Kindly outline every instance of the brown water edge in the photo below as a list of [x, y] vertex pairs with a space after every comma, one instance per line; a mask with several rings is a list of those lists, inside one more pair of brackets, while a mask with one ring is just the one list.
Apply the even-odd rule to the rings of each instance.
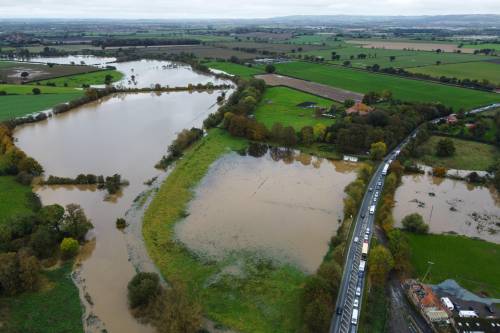
[[41, 163], [48, 174], [73, 177], [82, 172], [108, 175], [119, 173], [130, 183], [115, 200], [106, 200], [106, 192], [93, 189], [70, 186], [46, 186], [35, 189], [44, 204], [58, 203], [62, 205], [76, 203], [82, 206], [96, 228], [87, 237], [95, 239], [95, 247], [87, 259], [83, 258], [73, 277], [78, 284], [83, 303], [86, 309], [84, 324], [86, 332], [100, 332], [103, 328], [110, 332], [153, 332], [152, 327], [143, 325], [136, 321], [128, 311], [126, 285], [135, 273], [128, 254], [126, 238], [115, 226], [116, 218], [124, 216], [138, 194], [147, 189], [143, 182], [160, 174], [153, 166], [165, 152], [168, 145], [181, 129], [200, 125], [209, 113], [215, 111], [214, 105], [218, 94], [180, 92], [160, 95], [146, 93], [111, 96], [41, 122], [20, 126], [15, 133], [18, 146]]
[[462, 181], [436, 177], [426, 174], [424, 175], [403, 175], [403, 183], [397, 190], [395, 196], [396, 204], [394, 210], [394, 214], [397, 226], [401, 226], [401, 220], [407, 215], [413, 213], [420, 213], [429, 227], [430, 233], [446, 233], [450, 232], [471, 237], [475, 237], [499, 244], [500, 242], [500, 195], [493, 187], [477, 186]]
[[273, 148], [270, 152], [259, 158], [232, 153], [222, 157], [210, 167], [209, 171], [196, 189], [195, 197], [190, 203], [187, 217], [175, 225], [176, 238], [192, 251], [201, 257], [209, 260], [222, 260], [232, 254], [251, 254], [275, 260], [278, 264], [289, 263], [308, 273], [314, 272], [320, 264], [328, 249], [328, 242], [337, 229], [343, 213], [344, 187], [355, 179], [357, 165], [339, 161], [331, 161], [291, 151], [287, 156], [286, 150]]

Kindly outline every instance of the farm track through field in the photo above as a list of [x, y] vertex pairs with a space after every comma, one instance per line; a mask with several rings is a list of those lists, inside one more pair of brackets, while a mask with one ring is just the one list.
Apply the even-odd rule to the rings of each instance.
[[361, 101], [364, 95], [362, 94], [322, 84], [286, 76], [274, 74], [264, 74], [262, 75], [256, 75], [255, 78], [264, 80], [268, 86], [284, 86], [288, 87], [309, 93], [325, 98], [342, 102], [348, 99], [351, 99], [357, 101]]

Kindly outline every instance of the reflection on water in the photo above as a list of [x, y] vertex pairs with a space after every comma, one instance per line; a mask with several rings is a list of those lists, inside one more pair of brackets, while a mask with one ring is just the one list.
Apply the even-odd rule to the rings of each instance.
[[62, 204], [77, 203], [82, 206], [95, 227], [90, 236], [96, 238], [95, 247], [87, 260], [83, 260], [79, 277], [84, 280], [85, 287], [93, 303], [90, 311], [101, 319], [109, 332], [151, 332], [152, 328], [140, 324], [130, 315], [127, 308], [126, 285], [135, 272], [129, 259], [123, 233], [115, 228], [116, 218], [123, 216], [138, 194], [146, 188], [143, 182], [158, 174], [154, 166], [179, 131], [194, 126], [201, 126], [208, 113], [213, 112], [217, 94], [180, 92], [160, 95], [146, 93], [110, 96], [99, 101], [85, 105], [73, 111], [55, 116], [45, 121], [21, 126], [16, 129], [15, 135], [19, 147], [42, 164], [48, 175], [75, 177], [78, 173], [89, 173], [109, 175], [119, 173], [130, 182], [121, 195], [106, 201], [106, 193], [91, 187], [67, 186], [44, 186], [36, 189], [44, 204], [58, 203]]
[[91, 55], [68, 55], [70, 56], [56, 57], [34, 57], [30, 58], [30, 61], [37, 62], [49, 63], [60, 64], [74, 64], [78, 65], [82, 64], [89, 65], [105, 65], [112, 62], [116, 61], [116, 58], [112, 57], [99, 57]]
[[289, 262], [310, 273], [315, 271], [328, 249], [328, 242], [339, 226], [343, 208], [343, 188], [356, 178], [355, 165], [324, 160], [298, 153], [291, 150], [273, 148], [268, 151], [260, 146], [250, 148], [248, 156], [242, 156], [235, 153], [225, 155], [213, 165], [196, 190], [196, 197], [190, 204], [188, 217], [176, 225], [176, 237], [190, 249], [203, 257], [220, 260], [232, 253], [249, 252], [282, 262]]
[[403, 184], [397, 189], [395, 198], [397, 202], [394, 211], [395, 218], [399, 226], [404, 216], [416, 212], [422, 215], [425, 221], [429, 226], [432, 233], [452, 232], [471, 237], [477, 237], [491, 242], [500, 243], [500, 201], [497, 191], [488, 187], [479, 187], [462, 181], [433, 177], [429, 175], [404, 175]]

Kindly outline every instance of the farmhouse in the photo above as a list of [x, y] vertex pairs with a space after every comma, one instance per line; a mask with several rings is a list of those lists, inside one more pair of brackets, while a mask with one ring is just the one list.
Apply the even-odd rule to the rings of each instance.
[[446, 123], [449, 124], [454, 124], [458, 122], [458, 119], [456, 114], [450, 114], [446, 119]]
[[348, 114], [352, 114], [356, 113], [362, 116], [364, 116], [373, 111], [373, 108], [361, 102], [355, 102], [355, 104], [351, 107], [346, 110], [347, 115]]

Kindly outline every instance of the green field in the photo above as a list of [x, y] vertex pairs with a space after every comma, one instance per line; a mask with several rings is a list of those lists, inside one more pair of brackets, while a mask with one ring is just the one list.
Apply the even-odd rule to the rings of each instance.
[[[146, 212], [143, 221], [143, 233], [148, 252], [165, 278], [184, 281], [188, 284], [190, 295], [199, 299], [203, 306], [204, 312], [208, 317], [224, 325], [243, 332], [298, 332], [301, 326], [300, 305], [301, 287], [306, 277], [300, 270], [288, 265], [276, 267], [265, 262], [257, 260], [251, 256], [237, 255], [220, 262], [202, 262], [194, 256], [181, 244], [174, 241], [174, 225], [184, 216], [190, 201], [194, 195], [194, 188], [207, 172], [211, 164], [224, 154], [234, 149], [243, 149], [247, 144], [245, 140], [233, 138], [221, 130], [213, 129], [177, 162], [175, 168], [162, 185]], [[222, 273], [236, 264], [242, 271], [242, 275], [236, 276]]]
[[430, 82], [407, 79], [399, 77], [378, 74], [336, 66], [331, 66], [301, 62], [276, 64], [278, 73], [333, 86], [357, 92], [364, 93], [371, 91], [381, 91], [385, 89], [392, 91], [395, 98], [408, 101], [423, 102], [439, 102], [452, 107], [456, 110], [461, 108], [468, 109], [496, 102], [500, 102], [500, 95], [486, 92], [444, 85]]
[[22, 185], [16, 181], [13, 176], [0, 176], [0, 224], [3, 224], [8, 219], [14, 216], [21, 215], [29, 215], [32, 211], [32, 207], [29, 201], [29, 195], [31, 192], [31, 187]]
[[208, 62], [203, 64], [214, 69], [223, 71], [229, 74], [239, 76], [243, 78], [248, 79], [255, 75], [265, 73], [262, 69], [255, 67], [250, 67], [229, 62]]
[[[296, 54], [320, 56], [330, 63], [341, 65], [346, 60], [351, 61], [351, 66], [359, 68], [363, 68], [377, 64], [382, 68], [390, 67], [401, 68], [435, 65], [438, 60], [443, 64], [468, 62], [475, 61], [481, 61], [491, 59], [495, 59], [495, 57], [488, 57], [481, 55], [465, 54], [451, 53], [447, 52], [439, 53], [427, 51], [399, 50], [395, 50], [378, 48], [362, 48], [352, 44], [342, 43], [337, 42], [331, 49], [325, 50], [319, 50], [303, 52]], [[339, 60], [332, 61], [331, 57], [332, 51], [341, 56]], [[366, 54], [366, 59], [358, 59], [358, 54]], [[396, 56], [392, 62], [390, 56]], [[352, 55], [355, 59], [350, 59]]]
[[83, 311], [80, 303], [78, 290], [71, 279], [72, 262], [68, 262], [59, 268], [51, 270], [44, 271], [45, 282], [40, 291], [34, 292], [27, 292], [14, 297], [4, 298], [0, 298], [0, 322], [5, 322], [5, 332], [21, 332], [44, 333], [54, 332], [75, 333], [83, 333], [82, 320]]
[[312, 109], [305, 109], [296, 106], [303, 102], [316, 102], [318, 106], [328, 108], [335, 102], [289, 88], [283, 87], [275, 87], [271, 88], [267, 88], [264, 95], [255, 112], [256, 120], [263, 123], [270, 130], [273, 124], [279, 122], [286, 126], [293, 126], [297, 132], [304, 126], [313, 126], [319, 122], [328, 126], [334, 123], [334, 119], [324, 118], [315, 118]]
[[8, 84], [0, 84], [0, 91], [4, 91], [8, 94], [16, 94], [31, 95], [33, 94], [32, 89], [36, 88], [40, 89], [41, 94], [66, 94], [81, 93], [81, 91], [73, 88], [65, 87], [54, 87], [48, 86], [30, 85]]
[[41, 85], [45, 85], [48, 83], [52, 83], [59, 87], [63, 87], [65, 84], [69, 87], [82, 87], [83, 84], [90, 85], [102, 85], [105, 83], [105, 79], [106, 75], [110, 75], [113, 77], [112, 82], [120, 81], [123, 78], [124, 74], [116, 70], [104, 70], [90, 73], [74, 75], [51, 79], [46, 80], [38, 81]]
[[481, 49], [493, 49], [497, 51], [500, 51], [500, 43], [485, 43], [483, 44], [467, 44], [463, 46], [464, 48]]
[[435, 148], [438, 141], [444, 137], [432, 136], [424, 145], [425, 155], [418, 159], [425, 164], [432, 166], [441, 166], [452, 169], [473, 170], [485, 170], [489, 167], [494, 164], [496, 158], [498, 158], [500, 154], [499, 150], [495, 146], [487, 144], [471, 141], [451, 138], [457, 151], [453, 156], [444, 158], [435, 155]]
[[417, 73], [426, 74], [437, 78], [444, 76], [451, 78], [466, 79], [475, 79], [480, 81], [485, 79], [500, 86], [500, 64], [489, 62], [469, 62], [467, 63], [438, 65], [410, 68], [407, 70], [413, 73]]
[[14, 95], [0, 96], [0, 121], [3, 121], [41, 111], [49, 109], [58, 104], [82, 97], [83, 91], [71, 93], [57, 94], [25, 95]]
[[500, 295], [500, 245], [479, 240], [471, 239], [463, 236], [447, 235], [419, 235], [407, 233], [411, 249], [411, 259], [415, 272], [415, 277], [422, 278], [428, 268], [428, 261], [433, 262], [432, 268], [427, 280], [424, 282], [439, 283], [447, 279], [454, 279], [462, 286], [474, 292], [486, 292], [492, 297], [500, 298]]

